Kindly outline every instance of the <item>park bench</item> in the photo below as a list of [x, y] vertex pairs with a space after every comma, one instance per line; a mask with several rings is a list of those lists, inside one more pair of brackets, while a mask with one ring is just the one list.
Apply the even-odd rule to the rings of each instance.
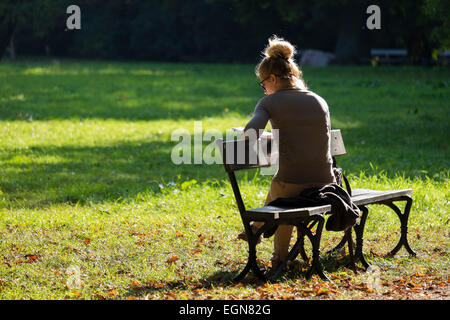
[[[260, 138], [256, 143], [268, 143], [266, 158], [262, 159], [261, 154], [256, 154], [256, 161], [251, 161], [252, 157], [251, 153], [256, 152], [254, 146], [250, 147], [249, 140], [235, 140], [225, 141], [221, 139], [215, 140], [221, 153], [224, 167], [228, 175], [248, 240], [249, 251], [247, 263], [243, 270], [233, 280], [240, 281], [252, 270], [259, 279], [275, 281], [284, 271], [288, 261], [293, 261], [299, 254], [307, 262], [311, 261], [311, 265], [306, 274], [307, 279], [315, 272], [324, 280], [329, 280], [323, 272], [320, 261], [320, 243], [326, 214], [330, 212], [332, 205], [324, 205], [312, 207], [294, 208], [267, 206], [251, 209], [246, 208], [241, 195], [235, 172], [241, 170], [260, 168], [270, 166], [270, 140], [266, 134], [265, 142]], [[411, 255], [416, 255], [409, 245], [407, 239], [408, 219], [412, 203], [411, 189], [382, 191], [380, 190], [360, 189], [351, 190], [349, 184], [347, 189], [352, 197], [352, 201], [358, 206], [362, 213], [357, 224], [345, 231], [342, 239], [330, 252], [340, 249], [348, 244], [351, 268], [356, 272], [355, 263], [359, 260], [366, 269], [370, 267], [363, 254], [363, 237], [365, 224], [369, 211], [367, 205], [378, 204], [385, 205], [392, 209], [400, 219], [401, 231], [401, 236], [398, 243], [389, 254], [393, 256], [404, 246]], [[257, 261], [256, 246], [261, 235], [275, 226], [283, 224], [287, 224], [295, 226], [297, 230], [297, 240], [289, 252], [288, 256], [270, 276], [258, 267]], [[333, 159], [333, 166], [336, 167], [336, 157], [346, 154], [345, 148], [340, 130], [331, 130], [331, 152]], [[312, 248], [312, 257], [308, 257], [304, 247], [305, 236], [310, 240]], [[261, 221], [265, 224], [254, 233], [250, 225], [255, 221]], [[393, 203], [399, 201], [407, 201], [403, 212]], [[355, 232], [356, 241], [352, 238], [352, 228]], [[356, 242], [355, 251], [353, 249]]]
[[438, 59], [437, 60], [438, 64], [443, 65], [448, 65], [450, 60], [450, 51], [448, 50], [441, 50], [438, 55]]
[[378, 57], [378, 62], [381, 63], [394, 64], [403, 63], [405, 60], [407, 56], [407, 50], [405, 49], [391, 49], [375, 48], [377, 49], [371, 49], [370, 52], [372, 59], [376, 58], [374, 57]]

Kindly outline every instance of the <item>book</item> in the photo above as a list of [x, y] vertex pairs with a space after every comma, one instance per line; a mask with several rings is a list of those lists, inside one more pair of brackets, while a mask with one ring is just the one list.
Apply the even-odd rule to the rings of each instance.
[[[272, 137], [272, 133], [270, 132], [265, 131], [261, 134], [260, 138], [263, 139], [271, 139]], [[244, 127], [232, 127], [232, 130], [241, 134], [244, 132]]]

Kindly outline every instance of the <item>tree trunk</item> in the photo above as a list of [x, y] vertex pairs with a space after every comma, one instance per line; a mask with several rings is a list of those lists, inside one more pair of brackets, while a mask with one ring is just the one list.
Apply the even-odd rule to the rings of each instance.
[[12, 19], [8, 19], [9, 17], [2, 16], [1, 18], [0, 16], [0, 21], [9, 21], [4, 23], [0, 23], [0, 59], [2, 58], [6, 51], [7, 47], [11, 44], [11, 40], [13, 36], [16, 24]]
[[15, 61], [16, 59], [16, 54], [14, 40], [14, 32], [11, 37], [9, 47], [10, 53], [10, 57], [12, 61]]
[[358, 2], [348, 1], [346, 5], [342, 9], [339, 32], [335, 52], [338, 62], [343, 63], [359, 63], [361, 58], [370, 56], [369, 55], [370, 46], [369, 41], [370, 34], [366, 27], [366, 12], [367, 6], [365, 1]]

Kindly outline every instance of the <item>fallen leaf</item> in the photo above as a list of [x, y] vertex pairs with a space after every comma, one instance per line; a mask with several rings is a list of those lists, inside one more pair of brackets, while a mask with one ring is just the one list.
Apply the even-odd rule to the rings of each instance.
[[324, 288], [320, 288], [315, 290], [314, 290], [317, 296], [326, 295], [332, 292]]
[[173, 256], [166, 261], [166, 262], [170, 264], [173, 263], [178, 260], [178, 256]]
[[104, 296], [98, 293], [93, 293], [93, 295], [99, 299], [103, 300], [106, 298]]
[[81, 296], [81, 292], [80, 292], [76, 290], [72, 291], [72, 292], [77, 298]]
[[191, 255], [195, 257], [196, 256], [200, 255], [202, 251], [203, 250], [199, 249], [195, 248], [196, 249], [190, 249], [189, 248], [188, 253]]
[[149, 281], [148, 286], [158, 288], [162, 288], [166, 285], [163, 283], [158, 283], [154, 281]]
[[39, 261], [39, 257], [37, 255], [33, 254], [27, 254], [26, 256], [25, 254], [26, 262], [29, 263], [30, 263], [34, 262]]
[[381, 257], [383, 256], [377, 253], [372, 250], [370, 250], [370, 254], [374, 256]]

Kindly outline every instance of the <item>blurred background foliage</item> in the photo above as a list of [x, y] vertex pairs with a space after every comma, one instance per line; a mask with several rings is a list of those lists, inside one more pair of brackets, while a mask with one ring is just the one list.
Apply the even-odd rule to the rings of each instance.
[[[434, 50], [448, 49], [450, 42], [449, 29], [450, 1], [444, 0], [277, 0], [113, 0], [106, 1], [97, 0], [1, 0], [0, 5], [0, 57], [5, 56], [10, 47], [14, 49], [12, 55], [42, 55], [64, 57], [113, 59], [136, 59], [162, 61], [255, 62], [268, 37], [274, 34], [285, 37], [302, 49], [312, 48], [335, 53], [339, 62], [355, 63], [369, 56], [370, 48], [408, 48], [410, 63], [421, 63], [430, 59]], [[381, 30], [367, 30], [366, 25], [366, 7], [376, 3], [381, 9]], [[66, 30], [67, 16], [66, 9], [71, 3], [81, 7], [81, 30]]]

